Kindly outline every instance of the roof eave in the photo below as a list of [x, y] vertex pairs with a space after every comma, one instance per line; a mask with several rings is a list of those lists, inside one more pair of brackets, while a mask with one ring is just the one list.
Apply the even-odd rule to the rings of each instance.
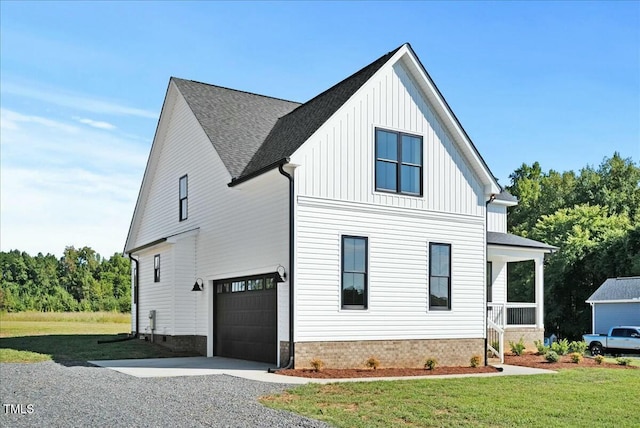
[[283, 158], [264, 167], [260, 169], [246, 175], [232, 178], [231, 182], [227, 183], [228, 187], [234, 187], [242, 183], [252, 179], [265, 173], [281, 165], [289, 163], [289, 157]]

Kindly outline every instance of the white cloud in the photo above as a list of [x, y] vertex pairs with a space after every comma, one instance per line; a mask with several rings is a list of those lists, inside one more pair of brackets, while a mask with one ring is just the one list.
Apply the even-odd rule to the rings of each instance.
[[116, 128], [116, 126], [110, 123], [102, 121], [98, 121], [86, 118], [82, 118], [76, 117], [74, 115], [73, 119], [79, 122], [90, 126], [95, 128], [107, 130], [112, 130]]
[[49, 252], [60, 255], [67, 245], [90, 246], [106, 257], [123, 248], [145, 165], [149, 144], [119, 133], [113, 129], [79, 126], [37, 115], [30, 115], [7, 109], [0, 109], [0, 136], [2, 151], [0, 174], [2, 189], [0, 196], [0, 245], [2, 250], [18, 249], [32, 254]]
[[146, 118], [157, 119], [158, 115], [156, 112], [122, 105], [118, 103], [91, 98], [81, 95], [50, 88], [42, 87], [35, 83], [29, 83], [29, 85], [19, 84], [9, 81], [3, 81], [1, 89], [5, 93], [40, 101], [60, 106], [94, 113], [115, 115], [122, 116], [133, 116]]

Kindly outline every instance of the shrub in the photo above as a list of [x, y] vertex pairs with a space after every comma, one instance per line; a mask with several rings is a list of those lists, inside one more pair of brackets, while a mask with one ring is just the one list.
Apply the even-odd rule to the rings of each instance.
[[474, 368], [478, 367], [481, 363], [481, 358], [479, 355], [475, 355], [471, 357], [470, 362], [470, 366]]
[[517, 356], [523, 355], [522, 354], [525, 348], [524, 340], [522, 336], [519, 341], [519, 342], [515, 343], [511, 341], [509, 341], [509, 345], [512, 353]]
[[618, 365], [627, 366], [628, 366], [631, 364], [632, 360], [631, 358], [627, 358], [619, 357], [615, 359], [617, 360]]
[[578, 352], [574, 352], [570, 354], [571, 360], [572, 362], [577, 364], [581, 362], [583, 358], [583, 357], [582, 353]]
[[566, 355], [569, 351], [569, 344], [566, 338], [561, 340], [553, 343], [551, 347], [551, 351], [555, 352], [560, 355]]
[[580, 353], [578, 354], [583, 355], [585, 354], [588, 347], [587, 343], [584, 341], [573, 341], [569, 344], [568, 351], [571, 353]]
[[594, 357], [594, 359], [596, 364], [601, 365], [602, 363], [605, 359], [605, 357], [601, 355], [598, 355]]
[[311, 360], [310, 363], [312, 367], [315, 372], [320, 372], [324, 367], [324, 362], [321, 360], [317, 358], [315, 358]]
[[499, 351], [500, 347], [499, 349], [500, 344], [499, 341], [493, 341], [491, 344], [491, 346], [495, 349]]
[[543, 341], [536, 340], [534, 343], [537, 349], [537, 354], [539, 355], [543, 355], [547, 353], [550, 349], [550, 347], [546, 345], [545, 346]]
[[425, 363], [424, 367], [428, 370], [433, 370], [437, 365], [437, 359], [433, 358], [428, 358]]
[[559, 361], [560, 357], [557, 352], [556, 352], [552, 350], [546, 353], [545, 356], [544, 356], [547, 361], [550, 362], [554, 363]]
[[365, 362], [366, 367], [376, 370], [380, 365], [380, 361], [376, 358], [372, 356]]

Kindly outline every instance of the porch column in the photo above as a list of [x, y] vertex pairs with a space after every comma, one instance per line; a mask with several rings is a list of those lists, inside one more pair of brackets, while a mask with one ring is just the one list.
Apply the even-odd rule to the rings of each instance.
[[544, 329], [544, 266], [543, 268], [544, 257], [542, 256], [534, 259], [535, 265], [535, 292], [536, 314], [536, 327], [540, 329]]

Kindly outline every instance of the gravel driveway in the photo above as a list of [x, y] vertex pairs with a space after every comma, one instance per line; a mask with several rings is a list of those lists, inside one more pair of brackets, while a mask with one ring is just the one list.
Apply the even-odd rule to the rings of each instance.
[[323, 423], [286, 412], [269, 409], [261, 405], [257, 400], [259, 396], [278, 392], [291, 387], [286, 385], [264, 383], [223, 375], [158, 378], [137, 378], [107, 369], [90, 366], [65, 366], [52, 362], [28, 364], [0, 364], [0, 427], [107, 427], [142, 426], [149, 427], [178, 426], [198, 427], [202, 426], [223, 427], [327, 427]]

